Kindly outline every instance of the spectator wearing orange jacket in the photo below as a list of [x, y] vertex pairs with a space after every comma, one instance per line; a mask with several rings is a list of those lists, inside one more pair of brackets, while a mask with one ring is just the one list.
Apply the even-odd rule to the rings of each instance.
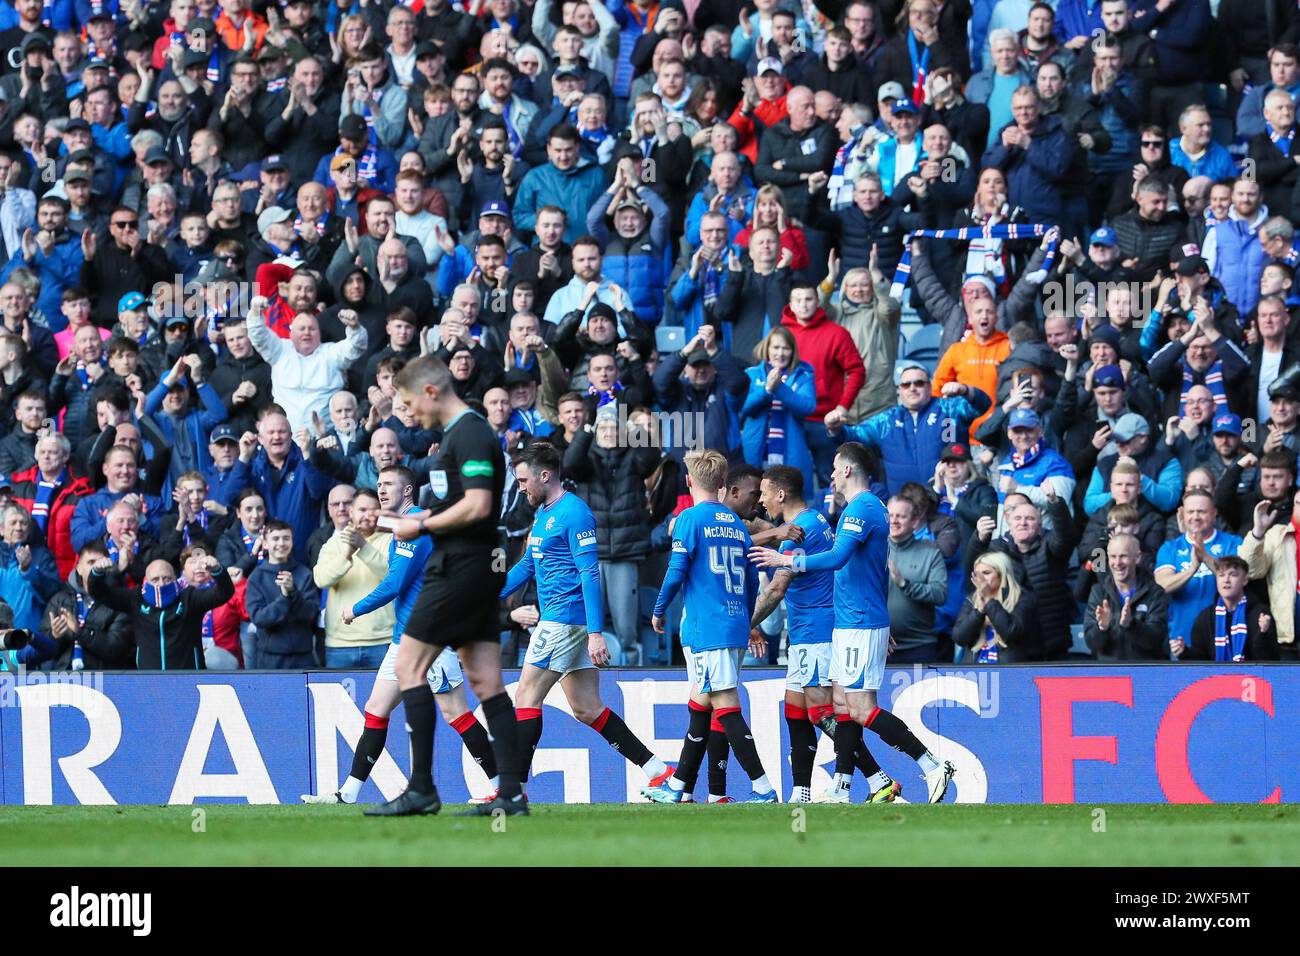
[[[996, 395], [999, 365], [1010, 354], [1011, 345], [1007, 335], [997, 329], [998, 314], [990, 279], [979, 277], [989, 288], [988, 296], [965, 296], [970, 330], [967, 336], [949, 347], [942, 355], [933, 380], [933, 396], [942, 396], [945, 385], [956, 382], [979, 390], [991, 398]], [[973, 434], [991, 413], [991, 406], [970, 426]]]

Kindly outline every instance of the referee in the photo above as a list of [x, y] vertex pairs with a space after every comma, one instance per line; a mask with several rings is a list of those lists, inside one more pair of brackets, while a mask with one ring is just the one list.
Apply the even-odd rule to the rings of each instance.
[[429, 534], [436, 539], [419, 594], [398, 647], [396, 675], [411, 732], [411, 771], [407, 789], [394, 800], [365, 810], [367, 816], [397, 816], [438, 813], [442, 806], [432, 778], [436, 702], [425, 673], [445, 646], [456, 650], [473, 692], [481, 702], [493, 744], [500, 778], [498, 799], [467, 811], [473, 815], [490, 815], [498, 809], [512, 815], [528, 813], [521, 790], [516, 753], [516, 715], [502, 679], [498, 633], [498, 598], [506, 575], [495, 567], [498, 514], [505, 478], [505, 465], [500, 441], [489, 424], [456, 395], [447, 365], [434, 356], [423, 356], [408, 363], [393, 383], [402, 399], [424, 428], [441, 428], [443, 436], [430, 476], [434, 504], [427, 512], [393, 518], [394, 535], [402, 541]]

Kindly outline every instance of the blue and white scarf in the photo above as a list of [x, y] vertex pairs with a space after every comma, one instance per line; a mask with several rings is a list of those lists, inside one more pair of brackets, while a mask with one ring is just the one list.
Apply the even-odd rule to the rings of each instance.
[[49, 516], [49, 510], [57, 490], [67, 479], [69, 469], [65, 466], [54, 481], [47, 481], [38, 470], [37, 474], [38, 478], [35, 497], [32, 509], [32, 517], [42, 532], [46, 533]]
[[1290, 129], [1284, 135], [1280, 133], [1266, 120], [1266, 130], [1270, 138], [1273, 143], [1283, 155], [1289, 157], [1291, 145], [1295, 132], [1294, 126]]
[[1247, 599], [1243, 596], [1230, 616], [1222, 597], [1217, 600], [1215, 608], [1215, 660], [1219, 662], [1241, 662], [1245, 660], [1244, 652], [1248, 634], [1246, 613]]
[[995, 631], [991, 625], [986, 624], [984, 630], [984, 641], [976, 655], [976, 663], [994, 664], [999, 662], [999, 648]]
[[1188, 391], [1197, 384], [1202, 384], [1211, 391], [1215, 402], [1215, 416], [1228, 412], [1228, 403], [1224, 383], [1222, 359], [1217, 359], [1204, 376], [1204, 382], [1198, 383], [1191, 369], [1184, 360], [1179, 412], [1181, 417], [1186, 415], [1186, 408], [1185, 404]]
[[[1033, 238], [1040, 238], [1056, 227], [1043, 224], [1021, 224], [1012, 223], [981, 227], [975, 226], [952, 229], [918, 230], [908, 233], [904, 240], [903, 251], [891, 285], [890, 294], [893, 299], [900, 299], [910, 278], [911, 268], [910, 242], [915, 238], [923, 238], [966, 241], [980, 238], [1010, 240]], [[1059, 237], [1058, 233], [1049, 244], [1043, 265], [1033, 277], [1040, 275], [1045, 279], [1051, 272], [1055, 262]]]

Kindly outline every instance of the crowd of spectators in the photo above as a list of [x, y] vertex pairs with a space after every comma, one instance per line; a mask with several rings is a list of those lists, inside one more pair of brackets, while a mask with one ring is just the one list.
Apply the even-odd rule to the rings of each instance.
[[[797, 539], [797, 528], [768, 525], [759, 503], [763, 468], [787, 464], [802, 473], [805, 499], [834, 519], [842, 505], [828, 486], [835, 447], [851, 439], [869, 448], [889, 517], [895, 662], [1297, 659], [1297, 458], [1300, 453], [1300, 136], [1300, 11], [1287, 0], [438, 0], [0, 0], [0, 610], [30, 636], [5, 642], [0, 668], [215, 669], [373, 666], [391, 639], [391, 617], [347, 613], [386, 573], [383, 471], [404, 465], [426, 503], [438, 490], [429, 469], [440, 440], [405, 408], [393, 380], [412, 357], [436, 353], [510, 454], [539, 439], [560, 449], [567, 485], [594, 509], [611, 650], [617, 663], [669, 663], [674, 650], [648, 629], [644, 594], [657, 588], [685, 487], [680, 460], [691, 447], [719, 449], [733, 464], [727, 500], [755, 531]], [[539, 612], [528, 590], [502, 603], [503, 657], [519, 661]], [[503, 562], [521, 554], [533, 514], [511, 479], [499, 510]], [[782, 653], [779, 614], [767, 622], [773, 663]]]

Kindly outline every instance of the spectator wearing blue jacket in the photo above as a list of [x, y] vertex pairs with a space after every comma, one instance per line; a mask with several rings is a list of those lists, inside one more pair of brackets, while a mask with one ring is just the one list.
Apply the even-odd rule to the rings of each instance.
[[1068, 177], [1074, 146], [1067, 138], [1056, 116], [1041, 117], [1037, 91], [1031, 86], [1017, 88], [1012, 97], [1012, 109], [1015, 121], [1000, 129], [996, 143], [983, 154], [982, 168], [993, 166], [1001, 169], [1007, 179], [1009, 199], [1013, 206], [1020, 206], [1034, 223], [1057, 223], [1062, 213], [1062, 185]]
[[548, 205], [556, 206], [565, 210], [567, 218], [564, 240], [572, 244], [581, 236], [588, 212], [605, 189], [605, 176], [601, 167], [580, 158], [580, 134], [576, 128], [566, 123], [552, 129], [547, 140], [548, 163], [529, 170], [520, 184], [513, 211], [514, 227], [521, 233], [534, 231], [538, 209]]
[[14, 612], [14, 627], [31, 630], [40, 629], [46, 603], [59, 589], [61, 583], [56, 562], [47, 548], [28, 544], [32, 525], [30, 515], [21, 505], [11, 504], [3, 510], [0, 540], [0, 594]]
[[[318, 470], [305, 458], [303, 447], [310, 448], [310, 437], [305, 429], [292, 438], [288, 419], [281, 413], [269, 413], [258, 423], [258, 447], [242, 444], [240, 458], [251, 467], [252, 474], [250, 484], [262, 497], [268, 515], [273, 515], [289, 524], [293, 531], [293, 547], [295, 558], [302, 563], [307, 561], [307, 541], [319, 526], [322, 505], [335, 482], [332, 478]], [[301, 439], [301, 444], [295, 444], [295, 439]]]
[[733, 152], [721, 152], [713, 156], [707, 184], [693, 197], [686, 216], [685, 239], [691, 248], [699, 247], [701, 240], [700, 229], [703, 216], [712, 211], [721, 212], [727, 219], [729, 245], [751, 223], [757, 190], [742, 176], [739, 155]]
[[653, 29], [656, 16], [661, 8], [658, 0], [609, 0], [606, 8], [619, 25], [618, 57], [615, 65], [613, 91], [616, 98], [625, 99], [629, 96], [634, 72], [631, 60], [633, 50], [642, 35]]
[[[617, 176], [610, 187], [599, 195], [589, 211], [586, 220], [588, 231], [603, 248], [602, 274], [626, 292], [638, 317], [649, 325], [657, 325], [662, 315], [666, 285], [670, 269], [668, 263], [671, 217], [667, 204], [651, 189]], [[606, 221], [612, 215], [615, 232], [611, 234]]]
[[[201, 357], [191, 354], [179, 359], [151, 391], [146, 399], [145, 413], [170, 442], [171, 450], [168, 478], [163, 490], [163, 498], [170, 496], [170, 488], [182, 474], [190, 471], [207, 472], [213, 463], [207, 447], [212, 430], [227, 419], [227, 408], [214, 387], [205, 381]], [[202, 408], [191, 408], [190, 385], [192, 380]]]
[[691, 254], [682, 258], [670, 278], [669, 289], [673, 306], [687, 338], [693, 338], [704, 323], [722, 327], [722, 320], [718, 313], [722, 289], [732, 273], [728, 266], [728, 256], [730, 245], [727, 215], [718, 211], [705, 213], [699, 226], [700, 240]]
[[18, 250], [10, 250], [11, 257], [0, 272], [0, 284], [7, 280], [16, 268], [23, 265], [36, 273], [42, 282], [36, 305], [46, 317], [52, 331], [61, 332], [68, 323], [62, 314], [62, 294], [67, 287], [77, 284], [84, 259], [80, 235], [67, 229], [68, 203], [61, 197], [46, 195], [37, 204], [37, 224], [30, 241], [24, 241]]
[[933, 397], [929, 372], [920, 364], [904, 366], [898, 376], [899, 404], [856, 425], [844, 425], [845, 415], [834, 410], [827, 414], [825, 424], [831, 435], [842, 441], [856, 441], [879, 450], [883, 460], [887, 491], [890, 496], [898, 494], [909, 481], [928, 485], [933, 481], [936, 467], [945, 449], [953, 444], [968, 445], [970, 425], [990, 407], [991, 399], [980, 390], [956, 382], [946, 385], [944, 397]]
[[1182, 493], [1183, 479], [1182, 464], [1165, 442], [1152, 441], [1148, 421], [1138, 414], [1130, 412], [1120, 417], [1112, 429], [1112, 438], [1119, 454], [1100, 458], [1090, 478], [1084, 497], [1084, 510], [1090, 516], [1112, 501], [1109, 478], [1117, 463], [1122, 460], [1130, 461], [1137, 465], [1141, 474], [1141, 495], [1152, 505], [1167, 514], [1176, 510]]
[[812, 365], [799, 360], [797, 344], [793, 334], [785, 326], [776, 326], [760, 343], [755, 353], [757, 363], [745, 370], [750, 386], [740, 411], [740, 419], [745, 462], [761, 469], [776, 464], [790, 465], [803, 472], [805, 487], [813, 487], [813, 459], [804, 435], [804, 420], [813, 413], [817, 404], [815, 374]]
[[1242, 316], [1252, 312], [1258, 303], [1260, 292], [1260, 280], [1264, 267], [1270, 260], [1259, 239], [1259, 229], [1269, 217], [1269, 210], [1261, 205], [1262, 191], [1257, 179], [1243, 177], [1234, 183], [1228, 219], [1220, 222], [1207, 222], [1207, 232], [1201, 250], [1212, 276], [1223, 286], [1226, 296]]
[[116, 446], [110, 448], [101, 466], [106, 480], [105, 488], [80, 500], [77, 504], [70, 525], [72, 547], [78, 552], [92, 540], [102, 539], [107, 531], [106, 515], [113, 506], [123, 499], [129, 499], [140, 514], [140, 531], [155, 538], [159, 536], [159, 521], [165, 509], [159, 497], [143, 493], [140, 487], [138, 466], [135, 453], [130, 447]]
[[262, 533], [267, 551], [267, 561], [254, 567], [248, 578], [245, 603], [249, 618], [258, 630], [256, 669], [297, 669], [317, 666], [314, 650], [314, 626], [321, 609], [320, 596], [311, 569], [294, 557], [298, 547], [294, 530], [286, 521], [268, 518]]
[[1212, 122], [1210, 113], [1205, 106], [1197, 104], [1188, 107], [1180, 114], [1178, 124], [1181, 136], [1171, 140], [1169, 145], [1172, 164], [1186, 170], [1189, 177], [1205, 176], [1215, 182], [1233, 178], [1236, 174], [1236, 166], [1226, 148], [1212, 139]]
[[90, 125], [95, 149], [110, 156], [114, 164], [114, 176], [113, 191], [117, 194], [133, 164], [134, 156], [130, 142], [131, 136], [113, 84], [98, 88], [86, 95], [83, 111]]
[[1021, 493], [1041, 510], [1046, 510], [1049, 500], [1046, 489], [1048, 481], [1057, 496], [1065, 502], [1071, 501], [1077, 480], [1072, 467], [1060, 453], [1049, 447], [1044, 437], [1041, 420], [1033, 409], [1017, 408], [1007, 417], [1007, 426], [1011, 449], [1005, 457], [994, 466], [993, 480], [1001, 504], [1012, 492]]

